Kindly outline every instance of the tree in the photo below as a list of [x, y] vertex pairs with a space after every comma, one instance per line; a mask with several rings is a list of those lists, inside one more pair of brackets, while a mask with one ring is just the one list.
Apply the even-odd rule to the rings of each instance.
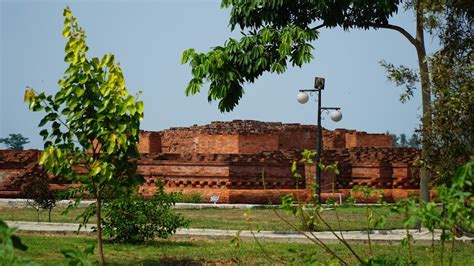
[[400, 147], [408, 147], [408, 142], [406, 134], [402, 133], [400, 135]]
[[100, 265], [105, 264], [102, 246], [101, 210], [105, 200], [115, 195], [119, 195], [142, 181], [135, 173], [136, 166], [131, 159], [139, 157], [136, 146], [138, 142], [140, 121], [143, 117], [143, 101], [137, 101], [135, 96], [129, 95], [120, 65], [115, 63], [113, 54], [106, 54], [100, 59], [96, 57], [90, 59], [86, 57], [87, 48], [85, 31], [80, 27], [69, 8], [65, 8], [63, 36], [68, 39], [65, 49], [65, 60], [69, 65], [63, 77], [58, 83], [60, 88], [54, 96], [36, 92], [28, 88], [25, 93], [25, 101], [29, 103], [29, 108], [34, 111], [45, 111], [46, 115], [39, 123], [39, 127], [45, 127], [39, 134], [43, 137], [45, 150], [41, 154], [39, 164], [56, 176], [61, 176], [79, 185], [71, 191], [71, 196], [77, 197], [76, 204], [81, 198], [88, 197], [97, 199], [82, 215], [85, 224], [91, 215], [95, 215], [97, 220], [96, 229]]
[[[244, 31], [240, 40], [230, 39], [222, 46], [213, 47], [208, 53], [196, 53], [193, 48], [183, 52], [182, 63], [189, 63], [192, 68], [192, 77], [186, 89], [186, 95], [197, 94], [205, 82], [209, 82], [208, 101], [219, 100], [218, 108], [223, 112], [232, 110], [238, 103], [244, 92], [243, 83], [252, 83], [265, 72], [283, 73], [290, 62], [292, 66], [301, 66], [313, 59], [311, 42], [318, 38], [318, 29], [341, 27], [345, 30], [356, 29], [386, 29], [396, 31], [403, 35], [417, 52], [419, 70], [415, 79], [419, 79], [421, 83], [422, 105], [423, 109], [422, 122], [423, 150], [422, 157], [426, 158], [426, 139], [430, 138], [429, 128], [431, 127], [431, 95], [428, 65], [424, 39], [424, 29], [429, 25], [426, 11], [429, 4], [422, 1], [409, 1], [404, 5], [405, 9], [414, 9], [416, 25], [416, 35], [412, 35], [405, 29], [397, 25], [390, 23], [389, 18], [397, 12], [402, 1], [398, 0], [386, 1], [337, 1], [321, 0], [317, 1], [295, 0], [257, 0], [253, 1], [239, 0], [223, 0], [221, 6], [225, 8], [231, 8], [230, 19], [230, 24], [232, 31], [237, 25]], [[429, 173], [424, 165], [420, 175], [420, 193], [425, 200], [429, 200]], [[393, 67], [394, 73], [398, 73], [399, 68]]]
[[392, 138], [392, 147], [400, 147], [399, 143], [398, 140], [399, 142], [399, 137], [395, 134], [393, 134], [388, 131], [386, 131], [385, 135], [391, 136]]
[[419, 137], [418, 134], [414, 133], [413, 133], [408, 141], [409, 148], [410, 147], [419, 149], [420, 147], [421, 142]]
[[44, 210], [48, 210], [48, 222], [51, 222], [51, 214], [52, 210], [56, 205], [56, 196], [54, 192], [50, 190], [50, 185], [49, 178], [47, 174], [43, 169], [39, 169], [39, 167], [35, 167], [32, 171], [28, 172], [21, 180], [21, 184], [20, 189], [22, 198], [27, 199], [27, 204], [33, 208], [37, 213], [37, 221], [40, 222], [40, 212]]
[[440, 34], [442, 48], [430, 59], [433, 96], [433, 111], [432, 138], [429, 139], [428, 160], [436, 177], [435, 182], [439, 184], [451, 184], [457, 168], [465, 163], [474, 153], [473, 127], [474, 123], [474, 69], [473, 65], [474, 45], [474, 34], [472, 30], [472, 24], [474, 20], [474, 7], [470, 1], [458, 1], [447, 9], [445, 15], [439, 19], [442, 23]]
[[25, 144], [30, 143], [29, 139], [24, 137], [23, 138], [22, 134], [16, 133], [18, 134], [9, 134], [9, 137], [5, 138], [0, 138], [0, 143], [4, 143], [10, 150], [23, 150]]

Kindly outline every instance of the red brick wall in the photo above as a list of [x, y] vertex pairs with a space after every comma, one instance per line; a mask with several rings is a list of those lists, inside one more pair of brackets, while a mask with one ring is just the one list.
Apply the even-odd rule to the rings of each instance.
[[206, 153], [227, 154], [239, 154], [239, 135], [215, 135], [201, 134], [196, 137], [194, 142], [196, 147], [194, 152], [201, 153]]
[[161, 141], [161, 136], [160, 132], [146, 131], [141, 131], [140, 133], [140, 137], [139, 142], [137, 146], [139, 152], [142, 153], [160, 153], [162, 152]]
[[23, 151], [7, 150], [0, 150], [0, 197], [20, 197], [20, 192], [21, 182], [24, 176], [29, 172], [38, 170], [37, 163], [40, 154], [38, 150], [27, 150]]
[[[166, 191], [200, 192], [205, 198], [215, 194], [221, 196], [221, 202], [266, 202], [266, 193], [276, 197], [285, 191], [299, 193], [296, 188], [310, 188], [314, 178], [314, 167], [298, 165], [298, 171], [303, 177], [300, 181], [293, 178], [290, 171], [291, 162], [300, 160], [299, 149], [316, 147], [316, 127], [295, 124], [265, 123], [254, 121], [238, 121], [236, 122], [217, 122], [209, 125], [170, 129], [160, 132], [142, 132], [142, 137], [138, 147], [143, 154], [138, 163], [138, 172], [147, 178], [140, 191], [149, 196], [156, 188], [156, 181], [163, 180]], [[323, 161], [330, 163], [337, 162], [340, 175], [335, 178], [335, 189], [346, 196], [354, 185], [368, 185], [386, 190], [387, 197], [397, 197], [418, 188], [418, 171], [411, 166], [419, 154], [417, 150], [405, 148], [377, 148], [371, 147], [343, 148], [364, 145], [381, 146], [391, 144], [391, 137], [382, 135], [371, 135], [364, 132], [339, 129], [334, 131], [323, 130], [324, 144]], [[0, 197], [18, 195], [18, 182], [25, 174], [35, 170], [39, 151], [0, 151]], [[332, 193], [334, 175], [323, 172], [322, 189], [324, 193]], [[64, 183], [55, 180], [53, 186], [59, 188], [64, 188]], [[266, 190], [263, 189], [262, 170], [265, 171]]]
[[391, 148], [392, 146], [392, 137], [387, 135], [381, 134], [368, 134], [364, 132], [349, 131], [345, 135], [345, 143], [346, 148], [363, 147]]
[[392, 147], [392, 137], [388, 135], [380, 134], [357, 133], [357, 147], [371, 147], [388, 148]]
[[314, 130], [306, 130], [302, 128], [295, 128], [291, 130], [286, 130], [278, 132], [279, 144], [279, 150], [286, 151], [290, 151], [304, 149], [304, 148], [309, 149], [316, 149], [316, 129], [314, 126]]
[[[168, 129], [161, 132], [142, 132], [142, 136], [138, 146], [140, 151], [144, 153], [155, 153], [159, 152], [172, 153], [188, 153], [192, 152], [205, 153], [252, 153], [264, 151], [290, 151], [306, 149], [316, 149], [316, 126], [295, 124], [270, 123], [247, 120], [247, 121], [236, 120], [231, 122], [214, 122], [208, 125]], [[381, 134], [368, 134], [364, 132], [358, 132], [354, 130], [338, 129], [331, 131], [323, 129], [323, 149], [336, 149], [360, 147], [391, 147], [391, 137]], [[239, 136], [239, 140], [236, 142], [235, 136]]]
[[239, 135], [239, 147], [238, 151], [242, 154], [251, 154], [258, 153], [264, 151], [278, 151], [279, 147], [278, 148], [279, 141], [278, 136], [272, 134], [270, 135]]
[[194, 131], [185, 128], [183, 129], [174, 129], [166, 130], [161, 132], [161, 148], [163, 153], [188, 153], [195, 152], [196, 149], [194, 141], [196, 134]]

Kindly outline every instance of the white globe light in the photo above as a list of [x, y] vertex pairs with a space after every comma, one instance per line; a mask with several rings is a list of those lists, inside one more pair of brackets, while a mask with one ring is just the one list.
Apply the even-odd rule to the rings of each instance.
[[309, 99], [309, 95], [305, 92], [299, 92], [297, 96], [297, 101], [302, 104], [303, 104], [307, 103]]
[[334, 110], [336, 111], [332, 111], [330, 114], [330, 118], [335, 122], [339, 122], [342, 118], [342, 113], [338, 110]]

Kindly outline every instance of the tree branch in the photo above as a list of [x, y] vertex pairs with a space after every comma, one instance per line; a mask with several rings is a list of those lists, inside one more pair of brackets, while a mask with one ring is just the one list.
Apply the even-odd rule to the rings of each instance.
[[326, 27], [326, 24], [323, 23], [323, 24], [316, 26], [312, 28], [309, 29], [313, 30], [316, 30], [321, 28]]
[[397, 31], [403, 35], [406, 39], [416, 47], [418, 46], [418, 43], [416, 39], [409, 33], [403, 28], [399, 26], [390, 24], [385, 24], [367, 23], [363, 25], [366, 25], [374, 28], [378, 28], [389, 29]]

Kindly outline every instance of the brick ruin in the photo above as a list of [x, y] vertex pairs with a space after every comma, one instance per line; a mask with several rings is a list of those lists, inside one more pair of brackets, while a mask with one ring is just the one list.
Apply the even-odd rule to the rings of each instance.
[[[186, 194], [199, 193], [207, 200], [213, 195], [219, 196], [219, 203], [258, 203], [277, 202], [281, 195], [291, 193], [304, 198], [311, 194], [310, 188], [314, 178], [315, 166], [297, 163], [297, 171], [303, 178], [299, 179], [293, 178], [290, 169], [292, 162], [300, 160], [302, 149], [316, 149], [316, 126], [294, 124], [272, 123], [247, 120], [235, 120], [230, 122], [213, 122], [209, 125], [175, 128], [157, 132], [143, 131], [138, 146], [142, 158], [138, 162], [138, 172], [145, 177], [145, 183], [139, 188], [142, 195], [151, 196], [156, 189], [156, 182], [162, 181], [166, 191], [181, 191]], [[417, 172], [412, 166], [420, 152], [411, 148], [392, 148], [392, 140], [390, 136], [343, 129], [329, 130], [323, 129], [323, 160], [327, 163], [337, 162], [340, 175], [334, 176], [329, 173], [322, 173], [322, 197], [335, 196], [345, 199], [351, 192], [351, 188], [356, 185], [366, 185], [384, 190], [384, 197], [390, 201], [416, 193], [419, 186]], [[40, 151], [35, 150], [19, 151], [0, 150], [0, 197], [19, 197], [22, 177], [31, 172], [40, 170], [37, 164]], [[65, 188], [64, 180], [52, 177], [52, 188], [58, 190]]]

